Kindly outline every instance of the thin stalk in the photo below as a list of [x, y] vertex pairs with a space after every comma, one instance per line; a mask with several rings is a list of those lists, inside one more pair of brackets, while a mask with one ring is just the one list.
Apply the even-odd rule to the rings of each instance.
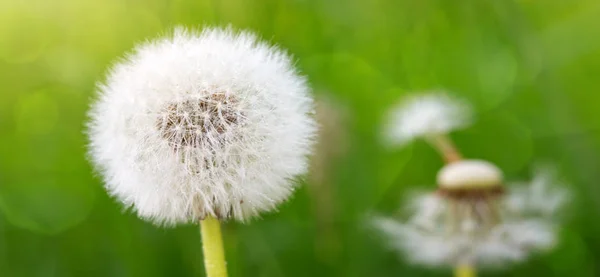
[[207, 277], [227, 277], [227, 271], [224, 250], [221, 230], [220, 225], [220, 221], [210, 216], [208, 216], [200, 222], [205, 268]]
[[438, 151], [445, 161], [446, 163], [450, 163], [458, 161], [462, 159], [462, 156], [451, 139], [447, 135], [443, 134], [437, 134], [428, 137], [427, 141]]
[[[463, 159], [461, 154], [451, 139], [445, 134], [437, 134], [428, 137], [427, 140], [440, 154], [443, 158], [446, 163], [451, 163], [459, 161]], [[469, 263], [459, 263], [454, 269], [454, 277], [476, 277], [476, 271], [474, 267]], [[456, 217], [460, 211], [461, 208], [458, 203], [451, 203], [450, 208], [449, 217], [450, 221], [457, 220]], [[458, 227], [454, 223], [449, 226]], [[469, 209], [467, 212], [471, 212]]]
[[466, 264], [460, 264], [455, 267], [454, 272], [454, 276], [457, 277], [476, 277], [476, 271], [474, 267], [469, 264], [464, 263]]

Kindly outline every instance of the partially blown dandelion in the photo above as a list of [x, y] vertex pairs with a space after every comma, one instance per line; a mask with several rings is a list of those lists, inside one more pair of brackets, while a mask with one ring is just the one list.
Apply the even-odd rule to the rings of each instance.
[[[408, 209], [412, 215], [405, 221], [380, 216], [374, 223], [392, 243], [394, 248], [405, 254], [406, 258], [416, 263], [432, 266], [451, 266], [457, 268], [457, 276], [467, 276], [473, 274], [472, 266], [495, 266], [524, 260], [533, 252], [551, 249], [556, 242], [557, 223], [556, 218], [557, 213], [567, 200], [567, 191], [556, 184], [556, 179], [548, 168], [538, 172], [531, 183], [527, 185], [505, 187], [503, 175], [500, 169], [488, 161], [463, 159], [446, 135], [452, 128], [441, 129], [437, 127], [428, 132], [425, 127], [418, 135], [428, 138], [442, 137], [444, 143], [440, 144], [439, 139], [429, 140], [437, 148], [448, 163], [439, 172], [437, 178], [438, 188], [433, 192], [419, 194], [411, 200]], [[428, 107], [441, 107], [449, 103], [446, 97], [442, 102], [439, 98], [429, 96], [414, 103]], [[446, 120], [445, 126], [460, 126], [451, 123], [450, 107], [438, 111], [436, 118], [428, 117], [432, 120]], [[396, 111], [405, 115], [405, 120], [418, 114], [405, 111]], [[412, 104], [412, 109], [417, 110], [417, 104]]]
[[99, 86], [99, 97], [92, 106], [89, 128], [91, 158], [104, 177], [107, 190], [126, 205], [133, 208], [139, 216], [158, 224], [171, 225], [198, 221], [206, 218], [246, 220], [262, 212], [274, 209], [277, 204], [287, 199], [294, 189], [293, 177], [305, 172], [316, 125], [311, 116], [313, 105], [305, 79], [298, 75], [289, 56], [279, 49], [261, 42], [251, 33], [214, 28], [198, 32], [178, 28], [172, 35], [142, 44], [113, 67], [105, 83]]
[[[531, 253], [549, 250], [555, 245], [558, 225], [556, 218], [557, 213], [566, 200], [566, 191], [550, 181], [555, 180], [552, 171], [547, 168], [537, 174], [528, 186], [511, 186], [506, 191], [503, 185], [490, 183], [476, 187], [463, 187], [464, 183], [450, 188], [440, 184], [437, 191], [430, 193], [423, 193], [411, 200], [408, 209], [412, 214], [406, 222], [390, 218], [378, 218], [376, 224], [392, 242], [392, 245], [405, 254], [406, 258], [416, 263], [432, 266], [449, 266], [472, 265], [494, 267], [525, 260]], [[470, 178], [472, 173], [468, 173], [463, 177]], [[464, 161], [477, 163], [483, 161]]]

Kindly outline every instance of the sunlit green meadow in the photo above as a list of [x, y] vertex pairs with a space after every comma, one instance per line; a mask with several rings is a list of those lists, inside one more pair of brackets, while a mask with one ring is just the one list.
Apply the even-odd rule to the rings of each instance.
[[600, 170], [600, 1], [526, 0], [409, 1], [405, 0], [342, 1], [336, 0], [195, 0], [114, 0], [92, 1], [64, 0], [0, 1], [0, 276], [15, 277], [28, 276], [204, 276], [198, 226], [163, 229], [144, 222], [107, 195], [86, 157], [86, 112], [98, 81], [102, 81], [108, 67], [137, 43], [170, 31], [176, 25], [201, 28], [210, 25], [226, 25], [253, 30], [270, 42], [288, 49], [297, 58], [297, 65], [313, 84], [315, 97], [332, 102], [340, 116], [338, 127], [323, 138], [340, 149], [318, 153], [326, 164], [319, 164], [320, 179], [305, 175], [295, 196], [277, 211], [247, 224], [228, 223], [223, 227], [230, 276], [450, 276], [450, 270], [421, 268], [410, 264], [386, 247], [386, 243], [368, 224], [371, 214], [394, 214], [412, 188], [433, 188], [442, 161], [428, 145], [419, 141], [403, 149], [389, 149], [380, 144], [381, 125], [389, 107], [406, 94], [431, 89], [446, 89], [471, 101], [478, 112], [475, 126], [452, 134], [465, 156], [490, 160], [502, 168], [510, 180], [526, 179], [536, 163], [556, 163], [575, 196], [568, 210], [559, 246], [552, 252], [538, 255], [526, 262], [500, 271], [482, 272], [481, 276], [600, 276]]

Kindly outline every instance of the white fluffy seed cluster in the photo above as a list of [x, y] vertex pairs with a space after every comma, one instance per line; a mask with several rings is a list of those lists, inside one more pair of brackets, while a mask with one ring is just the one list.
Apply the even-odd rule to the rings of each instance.
[[177, 28], [172, 34], [142, 44], [113, 67], [105, 82], [99, 86], [98, 96], [92, 105], [89, 124], [90, 156], [104, 178], [107, 190], [127, 206], [133, 208], [139, 216], [158, 224], [171, 225], [196, 221], [209, 215], [223, 220], [231, 218], [244, 221], [262, 212], [271, 210], [290, 196], [295, 186], [294, 178], [307, 170], [307, 156], [311, 151], [316, 125], [312, 116], [313, 104], [305, 78], [298, 75], [289, 56], [277, 48], [260, 41], [251, 33], [215, 28], [193, 31]]
[[391, 109], [385, 128], [386, 138], [387, 143], [391, 145], [403, 145], [417, 138], [432, 135], [441, 134], [445, 134], [457, 129], [463, 128], [471, 124], [472, 120], [472, 111], [470, 105], [448, 95], [442, 92], [429, 92], [407, 98]]
[[558, 184], [552, 170], [547, 168], [537, 172], [535, 177], [529, 184], [513, 185], [504, 197], [500, 198], [496, 204], [502, 220], [489, 229], [474, 232], [474, 222], [470, 222], [467, 216], [463, 222], [453, 222], [448, 218], [450, 209], [461, 209], [448, 199], [436, 193], [426, 193], [414, 198], [409, 207], [411, 214], [408, 220], [404, 221], [393, 218], [381, 217], [375, 220], [375, 225], [389, 241], [392, 248], [414, 263], [432, 266], [455, 266], [462, 263], [469, 263], [481, 267], [494, 267], [525, 260], [533, 253], [550, 249], [556, 244], [558, 227], [557, 216], [569, 197], [567, 191]]

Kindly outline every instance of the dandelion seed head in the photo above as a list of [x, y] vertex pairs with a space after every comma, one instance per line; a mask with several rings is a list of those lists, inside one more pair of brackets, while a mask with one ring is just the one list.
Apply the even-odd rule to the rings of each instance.
[[307, 171], [307, 156], [311, 151], [317, 125], [312, 117], [313, 104], [305, 78], [298, 74], [289, 55], [277, 48], [261, 41], [250, 32], [238, 32], [231, 29], [207, 28], [201, 31], [193, 31], [177, 28], [172, 34], [143, 43], [114, 66], [105, 81], [98, 88], [98, 96], [91, 107], [89, 129], [91, 159], [102, 175], [109, 192], [143, 218], [158, 224], [169, 225], [192, 222], [210, 215], [223, 220], [232, 219], [244, 221], [263, 212], [272, 210], [291, 195], [296, 185], [295, 178]]
[[422, 137], [439, 134], [445, 134], [457, 129], [463, 128], [471, 124], [472, 120], [472, 111], [469, 105], [442, 92], [432, 92], [414, 96], [406, 99], [394, 107], [389, 114], [387, 124], [385, 128], [386, 134], [386, 141], [391, 145], [403, 145], [417, 138]]
[[375, 218], [374, 225], [384, 236], [391, 248], [413, 263], [435, 267], [444, 266], [453, 267], [459, 264], [468, 263], [481, 268], [493, 268], [523, 261], [535, 253], [551, 250], [557, 244], [558, 220], [558, 212], [563, 209], [568, 199], [568, 192], [556, 182], [556, 178], [548, 178], [553, 175], [545, 170], [537, 172], [532, 181], [526, 184], [507, 186], [508, 190], [501, 194], [481, 194], [477, 197], [458, 197], [437, 192], [427, 193], [411, 198], [408, 209], [411, 214], [407, 220], [385, 217]]

